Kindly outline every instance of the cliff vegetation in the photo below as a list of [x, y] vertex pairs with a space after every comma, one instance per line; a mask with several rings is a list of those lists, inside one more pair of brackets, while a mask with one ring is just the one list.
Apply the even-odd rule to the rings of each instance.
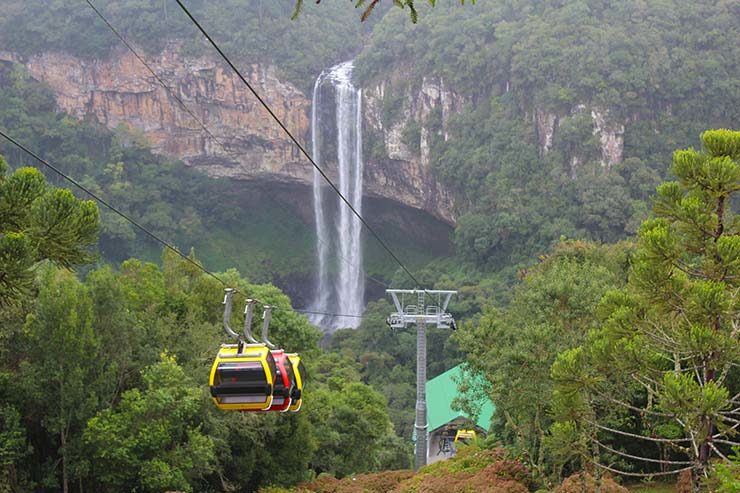
[[[669, 0], [654, 2], [628, 1], [547, 1], [509, 0], [460, 6], [452, 2], [431, 8], [419, 1], [420, 21], [412, 25], [402, 10], [393, 8], [375, 25], [370, 40], [357, 58], [357, 75], [365, 87], [383, 86], [382, 120], [386, 130], [396, 123], [408, 150], [419, 159], [426, 153], [437, 177], [456, 192], [460, 211], [455, 238], [458, 254], [488, 271], [518, 263], [548, 248], [562, 236], [611, 242], [632, 235], [649, 210], [649, 197], [657, 184], [668, 175], [667, 163], [675, 147], [694, 143], [702, 129], [736, 125], [740, 118], [740, 48], [734, 40], [740, 37], [740, 12], [732, 2]], [[443, 86], [460, 110], [446, 114], [443, 106], [421, 115], [408, 114], [430, 86]], [[370, 147], [379, 139], [369, 135]]]

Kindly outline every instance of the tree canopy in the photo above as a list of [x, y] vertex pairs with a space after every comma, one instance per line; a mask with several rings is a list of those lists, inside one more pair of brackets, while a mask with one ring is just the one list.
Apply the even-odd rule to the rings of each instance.
[[34, 280], [33, 268], [41, 261], [47, 260], [66, 268], [90, 262], [94, 257], [89, 249], [97, 242], [99, 223], [99, 211], [93, 200], [79, 200], [68, 190], [51, 187], [38, 169], [28, 167], [16, 169], [12, 174], [8, 174], [9, 168], [4, 158], [0, 154], [0, 306], [16, 302], [28, 295]]
[[[485, 271], [494, 271], [505, 265], [521, 265], [558, 242], [561, 237], [609, 242], [629, 237], [650, 213], [649, 195], [669, 174], [667, 164], [674, 149], [689, 144], [698, 145], [697, 136], [706, 128], [730, 127], [740, 120], [740, 85], [735, 74], [740, 52], [737, 44], [729, 41], [740, 36], [737, 12], [726, 3], [671, 0], [661, 2], [523, 1], [480, 2], [463, 8], [451, 3], [427, 9], [414, 26], [399, 9], [391, 9], [374, 27], [368, 43], [356, 58], [356, 77], [371, 95], [377, 86], [384, 89], [377, 111], [385, 129], [401, 130], [406, 150], [422, 161], [422, 147], [437, 178], [454, 191], [460, 209], [455, 234], [456, 252]], [[365, 140], [369, 159], [389, 163], [384, 134], [368, 130]], [[444, 100], [429, 111], [419, 109], [437, 97]]]
[[[687, 482], [694, 491], [731, 485], [728, 474], [737, 467], [729, 458], [737, 445], [740, 336], [737, 326], [736, 300], [738, 225], [733, 198], [740, 188], [740, 131], [710, 130], [701, 134], [702, 150], [687, 149], [674, 152], [672, 171], [678, 180], [660, 184], [654, 203], [654, 215], [641, 224], [635, 246], [627, 243], [599, 246], [566, 241], [526, 271], [512, 299], [503, 310], [488, 310], [465, 325], [455, 337], [468, 355], [467, 370], [486, 379], [486, 388], [466, 388], [470, 393], [486, 392], [497, 406], [493, 430], [507, 446], [519, 452], [539, 475], [555, 483], [571, 470], [587, 471], [599, 485], [603, 470], [629, 475], [646, 476], [691, 471], [694, 482]], [[714, 473], [713, 457], [723, 464]]]
[[[626, 288], [605, 294], [600, 304], [601, 324], [588, 338], [584, 345], [562, 353], [553, 369], [561, 397], [572, 411], [566, 418], [589, 433], [591, 442], [599, 443], [599, 436], [610, 429], [602, 423], [602, 409], [613, 404], [621, 405], [624, 412], [641, 411], [642, 431], [636, 434], [638, 440], [658, 442], [688, 457], [695, 477], [694, 491], [699, 491], [700, 479], [708, 477], [711, 457], [725, 457], [729, 445], [740, 445], [735, 439], [739, 385], [737, 361], [740, 347], [736, 299], [740, 246], [738, 222], [730, 206], [733, 194], [740, 191], [740, 131], [714, 130], [702, 133], [702, 150], [687, 149], [675, 152], [672, 169], [678, 180], [660, 185], [654, 207], [655, 217], [644, 222], [638, 236], [638, 245]], [[599, 462], [599, 449], [595, 448], [591, 460]]]

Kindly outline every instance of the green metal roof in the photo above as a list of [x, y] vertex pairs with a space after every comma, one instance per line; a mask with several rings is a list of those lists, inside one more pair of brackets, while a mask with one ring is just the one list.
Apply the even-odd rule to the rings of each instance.
[[[454, 411], [451, 407], [452, 400], [458, 395], [457, 383], [463, 375], [462, 365], [459, 365], [426, 382], [426, 388], [428, 427], [429, 433], [434, 430], [461, 416], [468, 417], [460, 411]], [[492, 402], [486, 398], [482, 403], [476, 425], [488, 432], [495, 408]]]

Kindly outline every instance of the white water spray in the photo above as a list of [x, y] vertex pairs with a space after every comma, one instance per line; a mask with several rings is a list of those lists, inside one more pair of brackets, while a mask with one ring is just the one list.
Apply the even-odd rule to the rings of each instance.
[[[314, 86], [311, 118], [312, 152], [314, 159], [319, 166], [325, 169], [335, 161], [337, 165], [337, 187], [357, 211], [361, 214], [363, 185], [361, 91], [353, 86], [351, 79], [353, 64], [349, 61], [335, 66], [319, 75]], [[315, 284], [316, 292], [312, 307], [312, 311], [361, 315], [364, 308], [364, 280], [361, 238], [362, 226], [359, 220], [341, 199], [332, 193], [324, 193], [324, 182], [318, 171], [314, 170], [313, 193], [317, 243], [318, 271]], [[322, 86], [326, 82], [331, 83], [335, 93], [336, 143], [336, 156], [329, 156], [328, 160], [321, 155], [322, 142], [320, 117]], [[327, 315], [313, 315], [312, 322], [330, 331], [342, 327], [358, 327], [360, 318], [352, 317], [338, 317]], [[335, 199], [333, 208], [331, 199]]]

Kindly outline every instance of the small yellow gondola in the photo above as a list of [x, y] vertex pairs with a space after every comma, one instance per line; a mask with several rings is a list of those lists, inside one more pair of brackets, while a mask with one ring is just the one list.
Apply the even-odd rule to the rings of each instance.
[[288, 353], [287, 355], [292, 365], [295, 382], [295, 386], [291, 395], [291, 404], [288, 411], [295, 412], [300, 410], [302, 403], [303, 382], [306, 376], [305, 368], [298, 353]]
[[455, 436], [454, 442], [466, 442], [470, 440], [474, 440], [477, 438], [477, 434], [475, 430], [469, 429], [458, 429]]
[[217, 407], [224, 410], [259, 411], [270, 409], [273, 399], [273, 385], [276, 373], [276, 367], [274, 359], [268, 347], [262, 344], [223, 344], [220, 349], [211, 369], [209, 381], [211, 395]]

